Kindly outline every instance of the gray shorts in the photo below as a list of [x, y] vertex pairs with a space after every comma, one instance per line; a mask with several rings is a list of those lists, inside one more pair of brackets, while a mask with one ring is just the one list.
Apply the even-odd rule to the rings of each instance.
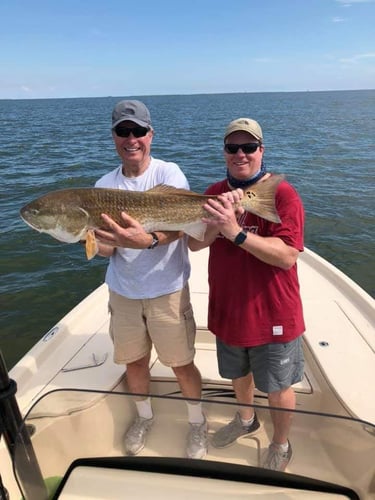
[[252, 372], [256, 388], [261, 391], [267, 393], [276, 392], [289, 387], [294, 384], [302, 380], [304, 371], [304, 359], [302, 345], [302, 335], [296, 339], [287, 343], [273, 343], [249, 348], [236, 346], [231, 346], [223, 343], [217, 337], [217, 355], [219, 371], [220, 375], [224, 378], [233, 379], [243, 377]]

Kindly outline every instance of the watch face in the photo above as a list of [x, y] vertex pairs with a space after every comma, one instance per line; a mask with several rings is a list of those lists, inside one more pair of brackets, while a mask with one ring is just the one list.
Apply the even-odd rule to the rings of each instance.
[[237, 245], [241, 245], [245, 241], [247, 237], [247, 233], [243, 231], [241, 231], [236, 237], [234, 241], [234, 244]]

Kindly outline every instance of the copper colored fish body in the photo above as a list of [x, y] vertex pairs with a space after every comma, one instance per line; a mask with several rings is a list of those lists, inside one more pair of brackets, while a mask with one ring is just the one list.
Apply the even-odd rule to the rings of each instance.
[[[49, 234], [57, 240], [68, 243], [73, 243], [86, 239], [88, 233], [92, 233], [96, 229], [107, 229], [101, 216], [104, 212], [120, 225], [123, 225], [121, 214], [122, 210], [138, 221], [146, 231], [164, 230], [169, 231], [183, 231], [197, 239], [202, 240], [207, 226], [201, 221], [202, 217], [210, 217], [203, 207], [207, 199], [216, 197], [203, 195], [186, 190], [164, 185], [160, 185], [144, 192], [102, 188], [80, 188], [66, 189], [50, 192], [24, 206], [20, 212], [22, 219], [35, 230]], [[275, 191], [283, 176], [279, 175], [273, 175], [268, 179], [244, 190], [244, 196], [240, 204], [248, 211], [273, 222], [280, 222], [275, 207]]]

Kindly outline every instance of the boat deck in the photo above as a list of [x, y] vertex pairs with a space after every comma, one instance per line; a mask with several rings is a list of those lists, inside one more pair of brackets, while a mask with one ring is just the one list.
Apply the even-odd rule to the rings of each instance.
[[[104, 394], [97, 392], [57, 391], [43, 398], [28, 416], [27, 423], [35, 429], [33, 442], [44, 477], [61, 476], [76, 457], [118, 457], [124, 455], [123, 441], [125, 432], [135, 417], [135, 408], [131, 397], [121, 391], [127, 388], [124, 378], [114, 392]], [[330, 416], [301, 412], [294, 415], [290, 439], [293, 450], [293, 457], [286, 470], [287, 474], [296, 474], [350, 487], [359, 492], [369, 487], [373, 473], [375, 454], [374, 442], [375, 435], [364, 430], [362, 423], [349, 419], [339, 420]], [[186, 436], [188, 432], [187, 411], [185, 400], [181, 398], [175, 381], [158, 376], [153, 382], [152, 391], [156, 391], [152, 399], [154, 414], [154, 424], [148, 435], [146, 445], [137, 457], [172, 457], [180, 459], [185, 457]], [[246, 466], [259, 467], [262, 455], [266, 450], [273, 434], [267, 402], [260, 393], [256, 399], [255, 409], [262, 427], [254, 435], [242, 437], [229, 447], [222, 449], [214, 448], [210, 443], [205, 460]], [[203, 406], [209, 426], [209, 436], [232, 419], [238, 408], [232, 396], [219, 388], [224, 386], [206, 382], [204, 391]], [[301, 392], [299, 396], [308, 397], [312, 396]], [[363, 463], [370, 465], [364, 470]]]
[[[289, 473], [304, 475], [352, 487], [368, 499], [374, 491], [375, 435], [375, 388], [371, 382], [375, 377], [375, 316], [374, 300], [344, 275], [307, 249], [299, 258], [299, 271], [307, 330], [303, 337], [305, 372], [303, 380], [295, 386], [297, 405], [290, 437], [293, 449], [293, 458], [287, 469]], [[17, 399], [23, 415], [32, 408], [28, 421], [36, 430], [33, 439], [45, 477], [62, 474], [64, 469], [76, 455], [90, 457], [111, 457], [123, 455], [123, 435], [135, 415], [134, 405], [127, 393], [125, 367], [113, 364], [113, 347], [108, 332], [107, 287], [102, 285], [71, 311], [41, 339], [11, 371], [10, 376], [18, 385]], [[203, 379], [203, 403], [209, 426], [210, 435], [232, 418], [237, 409], [230, 381], [220, 378], [217, 368], [214, 336], [206, 329], [207, 300], [206, 251], [191, 254], [193, 274], [190, 281], [191, 296], [197, 327], [196, 362]], [[162, 365], [153, 350], [150, 364], [155, 422], [141, 456], [180, 458], [184, 456], [186, 434], [188, 430], [186, 405], [182, 398], [172, 370]], [[266, 394], [256, 390], [255, 407], [262, 427], [256, 435], [241, 438], [234, 445], [219, 451], [210, 445], [206, 460], [258, 467], [262, 453], [268, 446], [272, 430]], [[1, 472], [7, 480], [6, 466]], [[4, 452], [3, 446], [0, 450], [2, 463]], [[56, 389], [52, 395], [42, 396]]]

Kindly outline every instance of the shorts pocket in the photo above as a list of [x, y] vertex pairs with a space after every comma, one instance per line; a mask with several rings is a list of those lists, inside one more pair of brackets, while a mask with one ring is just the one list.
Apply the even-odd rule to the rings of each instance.
[[114, 331], [113, 322], [113, 310], [111, 305], [109, 301], [108, 303], [108, 312], [110, 316], [109, 329], [109, 333], [110, 337], [114, 342], [114, 338], [113, 329]]
[[186, 333], [189, 350], [194, 348], [196, 332], [196, 325], [193, 310], [191, 306], [190, 308], [183, 313], [186, 329]]

